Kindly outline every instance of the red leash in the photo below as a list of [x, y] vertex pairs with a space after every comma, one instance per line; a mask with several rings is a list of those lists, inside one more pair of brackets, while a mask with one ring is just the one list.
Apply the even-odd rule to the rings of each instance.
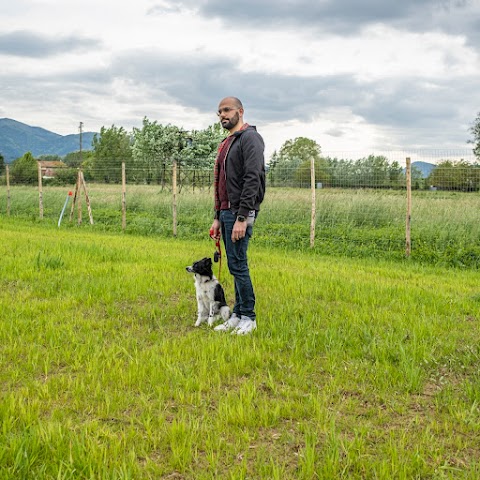
[[215, 240], [216, 251], [214, 253], [214, 261], [215, 263], [219, 262], [219, 266], [218, 279], [220, 282], [220, 277], [222, 262], [222, 256], [220, 239], [217, 239], [213, 237], [213, 229], [210, 229], [210, 237], [214, 240]]

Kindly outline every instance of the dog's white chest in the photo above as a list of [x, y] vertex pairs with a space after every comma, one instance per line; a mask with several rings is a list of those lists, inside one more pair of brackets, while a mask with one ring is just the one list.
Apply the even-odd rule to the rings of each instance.
[[213, 298], [214, 290], [216, 282], [205, 277], [195, 278], [195, 284], [197, 295], [198, 296], [209, 300]]

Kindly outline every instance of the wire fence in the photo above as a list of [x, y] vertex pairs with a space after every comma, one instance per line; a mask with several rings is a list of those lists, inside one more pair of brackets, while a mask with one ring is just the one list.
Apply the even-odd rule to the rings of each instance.
[[[455, 156], [442, 154], [426, 157], [401, 157], [388, 161], [381, 155], [370, 156], [356, 161], [341, 159], [349, 157], [332, 152], [325, 161], [267, 167], [267, 192], [255, 229], [256, 241], [272, 247], [309, 249], [328, 254], [390, 258], [415, 258], [429, 263], [480, 268], [480, 166], [468, 152], [456, 152]], [[211, 168], [191, 168], [173, 161], [149, 170], [120, 162], [83, 170], [38, 162], [37, 171], [21, 176], [14, 176], [9, 165], [0, 177], [0, 216], [38, 219], [64, 229], [87, 225], [91, 228], [136, 234], [169, 236], [198, 239], [206, 237], [213, 218], [213, 172]]]

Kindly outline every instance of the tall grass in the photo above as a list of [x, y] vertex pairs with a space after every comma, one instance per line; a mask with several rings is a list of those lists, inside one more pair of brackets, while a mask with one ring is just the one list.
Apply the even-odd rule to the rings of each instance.
[[[477, 272], [370, 260], [330, 258], [311, 252], [286, 253], [253, 243], [250, 260], [258, 299], [258, 330], [252, 336], [238, 337], [192, 326], [196, 317], [193, 282], [184, 267], [212, 251], [212, 242], [122, 235], [81, 229], [64, 229], [0, 219], [0, 383], [0, 478], [73, 479], [213, 478], [300, 479], [327, 478], [479, 478], [479, 417], [480, 298]], [[232, 280], [224, 269], [221, 276], [231, 305], [233, 288]]]
[[[316, 195], [316, 228], [315, 251], [351, 257], [364, 257], [403, 260], [405, 253], [406, 195], [401, 191], [320, 189]], [[428, 264], [466, 268], [480, 268], [480, 196], [476, 193], [453, 193], [437, 191], [433, 192], [414, 192], [411, 221], [412, 227], [412, 259]], [[310, 246], [311, 192], [307, 189], [270, 188], [262, 206], [261, 217], [256, 229], [257, 242], [262, 245], [306, 251]], [[159, 186], [127, 185], [127, 233], [171, 237], [173, 228], [172, 195], [170, 189]], [[178, 223], [177, 234], [179, 238], [200, 240], [204, 238], [212, 219], [212, 191], [207, 189], [191, 191], [184, 188], [178, 194]], [[96, 230], [121, 232], [121, 186], [90, 184], [89, 189]], [[11, 187], [11, 216], [38, 220], [38, 193], [34, 187]], [[43, 192], [44, 222], [52, 224], [58, 220], [68, 189], [57, 187], [45, 187]], [[69, 222], [70, 208], [63, 219], [64, 229], [76, 225], [78, 216], [75, 211], [73, 222]], [[0, 189], [0, 214], [6, 214], [5, 188]], [[87, 209], [83, 201], [83, 222], [88, 224]]]

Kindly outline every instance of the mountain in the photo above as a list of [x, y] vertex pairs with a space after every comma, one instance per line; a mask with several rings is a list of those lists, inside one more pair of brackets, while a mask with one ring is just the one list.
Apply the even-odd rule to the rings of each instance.
[[417, 169], [421, 172], [423, 178], [425, 178], [429, 176], [431, 172], [436, 166], [436, 165], [427, 162], [419, 161], [414, 161], [416, 162], [412, 162], [411, 167], [415, 167]]
[[[42, 155], [58, 155], [62, 157], [69, 153], [78, 151], [80, 147], [80, 134], [74, 134], [63, 136], [39, 127], [33, 127], [23, 123], [3, 117], [0, 121], [0, 152], [8, 164], [17, 158], [22, 156], [27, 152], [31, 152], [34, 157]], [[91, 150], [92, 141], [95, 134], [94, 132], [84, 132], [82, 135], [82, 150]]]

